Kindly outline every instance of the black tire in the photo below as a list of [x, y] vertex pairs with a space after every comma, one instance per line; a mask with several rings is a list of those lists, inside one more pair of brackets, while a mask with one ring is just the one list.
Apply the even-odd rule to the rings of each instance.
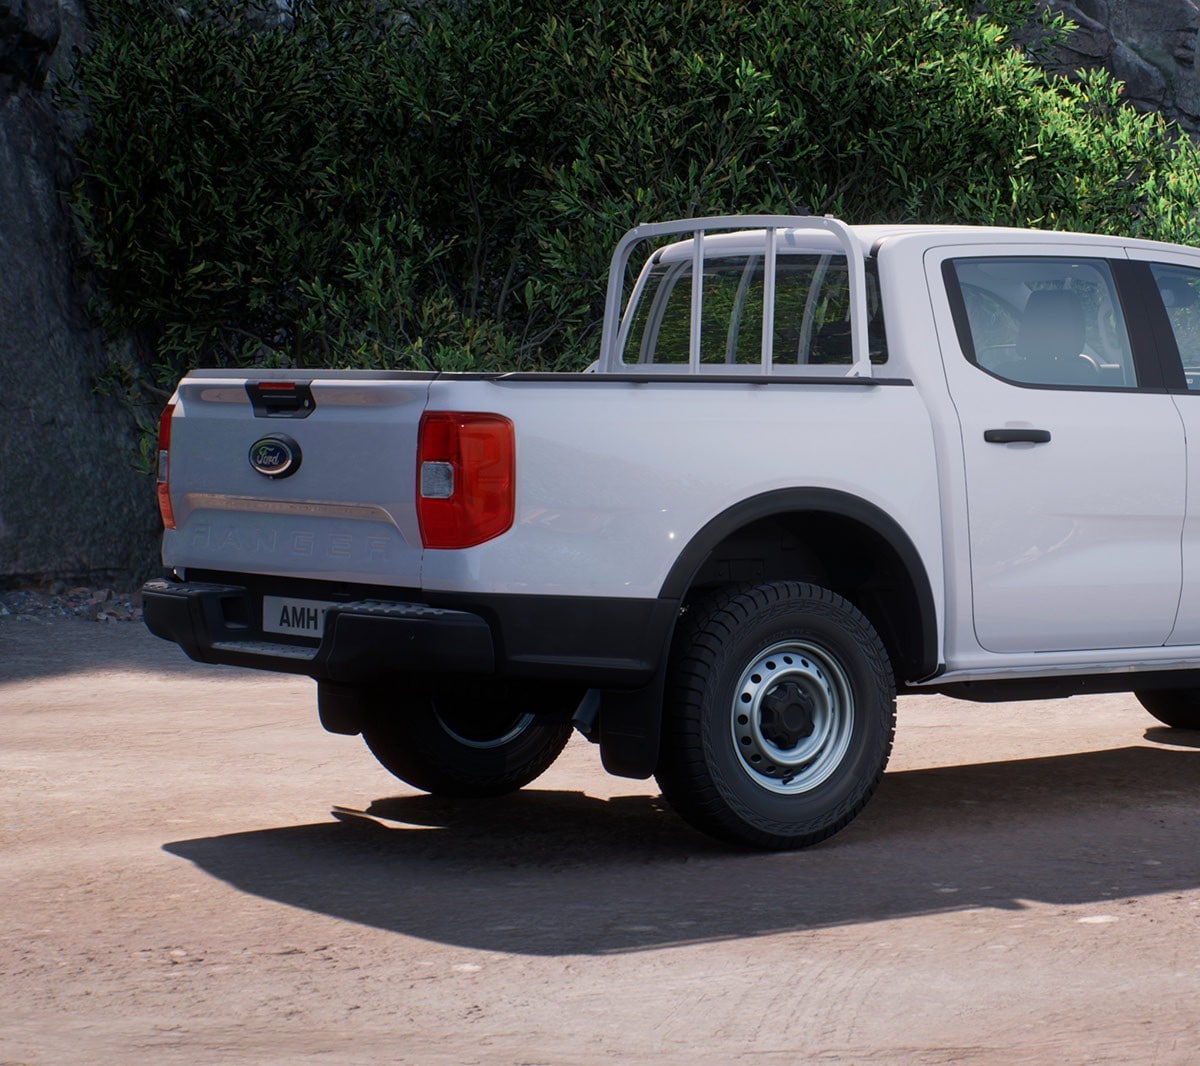
[[880, 638], [864, 615], [839, 595], [818, 586], [793, 582], [775, 582], [730, 592], [687, 614], [675, 643], [665, 705], [662, 754], [656, 776], [664, 795], [689, 824], [722, 840], [768, 849], [800, 848], [822, 841], [848, 824], [866, 804], [881, 779], [891, 748], [895, 722], [895, 691], [891, 665]]
[[1140, 691], [1134, 693], [1135, 697], [1149, 713], [1159, 721], [1172, 728], [1192, 730], [1200, 730], [1200, 689], [1164, 689]]
[[[392, 687], [379, 689], [372, 695], [372, 712], [361, 731], [368, 748], [389, 772], [417, 788], [436, 795], [458, 797], [499, 796], [520, 789], [541, 775], [557, 758], [572, 733], [570, 716], [581, 694], [529, 689], [500, 682], [414, 688], [412, 681], [397, 681]], [[396, 691], [405, 693], [402, 701], [397, 700]], [[556, 708], [558, 713], [548, 713], [548, 705]]]

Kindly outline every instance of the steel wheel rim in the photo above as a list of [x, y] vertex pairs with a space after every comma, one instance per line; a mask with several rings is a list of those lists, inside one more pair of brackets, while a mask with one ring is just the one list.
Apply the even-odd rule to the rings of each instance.
[[758, 654], [742, 674], [731, 698], [730, 729], [740, 768], [756, 785], [770, 792], [786, 795], [807, 792], [825, 782], [842, 762], [849, 747], [854, 723], [854, 700], [848, 677], [836, 659], [818, 644], [796, 640], [777, 643]]
[[[447, 719], [447, 715], [435, 702], [434, 713], [439, 724], [445, 733], [458, 743], [466, 747], [478, 750], [487, 750], [501, 747], [512, 742], [525, 732], [534, 721], [534, 714], [526, 713], [517, 716], [505, 733], [493, 737], [481, 736], [470, 736], [461, 731], [463, 727], [462, 723], [453, 726]], [[453, 719], [452, 713], [448, 716]]]

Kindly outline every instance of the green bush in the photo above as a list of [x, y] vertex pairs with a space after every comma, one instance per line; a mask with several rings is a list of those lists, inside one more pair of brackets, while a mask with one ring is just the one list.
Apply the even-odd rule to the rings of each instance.
[[91, 0], [96, 43], [80, 61], [66, 97], [91, 123], [81, 147], [82, 175], [74, 196], [105, 322], [116, 333], [137, 337], [144, 357], [115, 374], [123, 388], [165, 387], [196, 364], [505, 369], [580, 368], [596, 355], [608, 257], [622, 231], [635, 223], [710, 212], [826, 211], [857, 222], [926, 221], [1032, 225], [1194, 240], [1200, 199], [1196, 150], [1160, 121], [1122, 107], [1119, 86], [1101, 74], [1071, 82], [1050, 78], [1006, 40], [1027, 4], [1008, 0], [992, 18], [974, 18], [969, 4], [918, 0], [710, 0], [665, 4], [660, 0], [506, 0], [408, 4], [387, 0], [295, 0], [284, 18], [238, 0]]

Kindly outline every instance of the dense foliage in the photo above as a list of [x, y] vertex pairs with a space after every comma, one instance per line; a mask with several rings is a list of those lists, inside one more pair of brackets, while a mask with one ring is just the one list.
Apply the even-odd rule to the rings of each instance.
[[66, 95], [90, 122], [75, 199], [97, 285], [98, 305], [112, 331], [138, 337], [143, 357], [121, 371], [130, 390], [165, 387], [190, 364], [347, 365], [411, 368], [578, 368], [594, 357], [609, 250], [629, 225], [685, 215], [756, 210], [835, 213], [851, 221], [961, 221], [1119, 232], [1185, 241], [1195, 238], [1200, 197], [1196, 151], [1155, 118], [1133, 114], [1109, 77], [1053, 80], [1007, 42], [1006, 28], [1027, 4], [1004, 2], [1002, 16], [975, 18], [968, 3], [930, 0], [682, 0], [470, 0], [442, 3], [389, 0], [292, 0], [271, 14], [245, 0], [90, 0], [96, 38]]

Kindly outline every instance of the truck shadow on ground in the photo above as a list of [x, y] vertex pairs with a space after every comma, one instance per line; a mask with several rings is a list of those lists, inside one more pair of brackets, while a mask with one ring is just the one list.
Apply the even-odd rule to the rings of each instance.
[[[576, 792], [528, 790], [501, 800], [467, 804], [420, 796], [386, 798], [325, 823], [174, 842], [164, 848], [239, 889], [277, 902], [440, 943], [511, 953], [546, 955], [616, 952], [826, 927], [973, 908], [1021, 910], [1027, 901], [1112, 908], [1129, 897], [1196, 890], [1200, 885], [1200, 815], [1196, 804], [1200, 751], [1139, 746], [1085, 754], [889, 773], [866, 811], [846, 831], [814, 849], [780, 854], [733, 851], [692, 831], [660, 799], [645, 795], [598, 799]], [[1152, 729], [1146, 738], [1180, 744], [1179, 732]]]

